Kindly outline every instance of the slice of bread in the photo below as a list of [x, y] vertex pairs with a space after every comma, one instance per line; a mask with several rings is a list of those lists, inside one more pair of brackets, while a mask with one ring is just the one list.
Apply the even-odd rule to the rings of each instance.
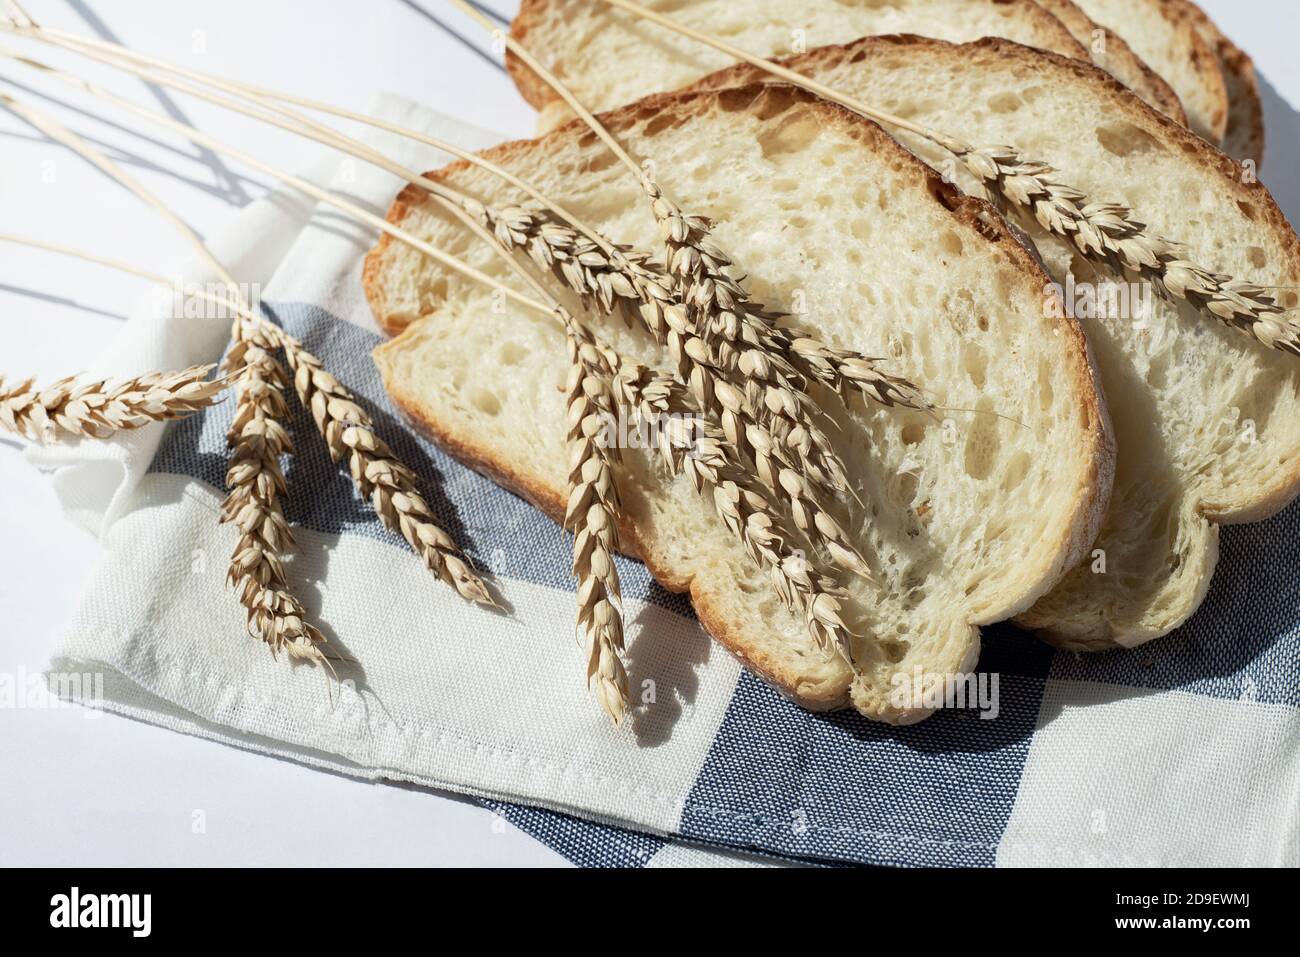
[[[1083, 322], [1098, 360], [1118, 439], [1117, 473], [1111, 508], [1097, 543], [1098, 554], [1019, 619], [1063, 646], [1083, 649], [1136, 644], [1167, 633], [1186, 620], [1205, 595], [1217, 556], [1217, 524], [1259, 520], [1277, 511], [1300, 491], [1300, 362], [1199, 315], [1169, 305], [1152, 294], [1154, 314], [1143, 322], [1119, 315]], [[1091, 200], [1128, 203], [1155, 233], [1187, 243], [1194, 262], [1246, 280], [1279, 288], [1278, 300], [1288, 307], [1300, 305], [1300, 242], [1263, 184], [1244, 181], [1238, 164], [1153, 110], [1095, 67], [1003, 41], [990, 39], [962, 46], [915, 38], [871, 38], [784, 61], [788, 67], [871, 104], [977, 145], [1009, 144], [1060, 169], [1059, 180], [1084, 190]], [[1058, 282], [1096, 283], [1103, 276], [1032, 222], [1024, 224]], [[701, 87], [725, 87], [766, 75], [743, 65], [702, 80]], [[898, 137], [922, 156], [953, 170], [949, 156], [907, 133]], [[959, 186], [979, 188], [956, 169]]]
[[1109, 73], [1151, 105], [1184, 126], [1188, 123], [1186, 112], [1172, 87], [1142, 59], [1137, 55], [1122, 37], [1090, 19], [1073, 0], [1035, 0], [1043, 7], [1059, 19], [1079, 42], [1087, 49], [1092, 62]]
[[1225, 81], [1229, 107], [1226, 131], [1221, 146], [1224, 152], [1238, 159], [1253, 159], [1259, 167], [1263, 162], [1265, 139], [1263, 110], [1258, 81], [1252, 59], [1226, 36], [1203, 10], [1191, 2], [1185, 2], [1188, 13], [1202, 37], [1216, 54]]
[[1193, 5], [1185, 0], [1074, 0], [1090, 18], [1122, 35], [1135, 52], [1171, 84], [1188, 114], [1191, 129], [1216, 146], [1222, 143], [1228, 124], [1229, 100], [1224, 76], [1217, 56], [1198, 28]]
[[[760, 56], [786, 56], [819, 46], [876, 34], [913, 33], [959, 42], [997, 35], [1073, 57], [1087, 58], [1088, 53], [1063, 24], [1032, 0], [893, 0], [883, 3], [823, 0], [646, 0], [645, 6], [666, 12], [680, 23], [713, 32]], [[627, 104], [651, 93], [675, 90], [731, 63], [730, 57], [596, 0], [523, 0], [511, 28], [512, 35], [545, 64], [591, 109], [604, 110]], [[539, 130], [551, 129], [573, 116], [554, 91], [514, 56], [507, 54], [507, 66], [522, 95], [541, 112]]]
[[[751, 668], [808, 709], [854, 706], [873, 719], [909, 723], [928, 714], [921, 702], [898, 701], [893, 694], [896, 676], [969, 670], [978, 655], [978, 626], [1023, 611], [1087, 551], [1104, 508], [1111, 475], [1112, 445], [1083, 335], [1072, 320], [1050, 317], [1044, 272], [986, 202], [963, 196], [871, 122], [791, 87], [755, 85], [742, 89], [656, 96], [601, 118], [637, 158], [650, 159], [665, 190], [688, 210], [715, 218], [717, 243], [734, 257], [753, 295], [835, 344], [887, 358], [887, 367], [928, 391], [948, 421], [821, 397], [839, 427], [830, 431], [863, 506], [852, 508], [846, 526], [879, 582], [850, 581], [846, 618], [862, 637], [854, 646], [855, 669], [820, 651], [686, 479], [671, 480], [639, 450], [628, 450], [619, 493], [628, 510], [622, 540], [669, 590], [689, 592], [705, 628]], [[384, 237], [367, 258], [363, 280], [375, 317], [396, 338], [377, 349], [376, 360], [393, 401], [449, 451], [559, 518], [566, 499], [563, 336], [548, 318], [516, 309], [492, 293]], [[658, 252], [659, 233], [635, 182], [584, 126], [576, 122], [535, 141], [506, 144], [487, 153], [617, 240]], [[420, 189], [406, 188], [389, 211], [390, 220], [492, 274], [518, 282], [485, 246], [430, 204]], [[625, 354], [670, 369], [667, 354], [640, 330], [584, 309], [570, 298], [567, 304]], [[481, 198], [507, 203], [521, 198], [489, 174], [458, 163], [430, 175]]]

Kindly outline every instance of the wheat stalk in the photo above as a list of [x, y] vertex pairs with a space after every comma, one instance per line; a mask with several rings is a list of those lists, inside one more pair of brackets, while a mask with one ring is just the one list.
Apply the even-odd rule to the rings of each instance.
[[136, 429], [152, 422], [166, 421], [185, 416], [212, 404], [228, 384], [224, 379], [208, 380], [207, 376], [215, 366], [202, 365], [175, 372], [153, 373], [117, 382], [102, 379], [79, 382], [76, 377], [69, 377], [38, 389], [32, 379], [7, 388], [0, 376], [0, 427], [39, 444], [65, 436], [103, 439], [121, 431]]
[[436, 523], [431, 507], [419, 492], [416, 475], [395, 456], [389, 447], [375, 432], [372, 418], [357, 402], [355, 396], [294, 338], [282, 331], [277, 331], [278, 342], [292, 371], [295, 390], [304, 408], [308, 409], [333, 461], [347, 460], [351, 476], [362, 496], [369, 499], [384, 525], [402, 535], [431, 571], [471, 602], [496, 607], [490, 591], [445, 530]]
[[624, 644], [621, 593], [618, 573], [613, 557], [618, 545], [619, 500], [613, 472], [619, 452], [607, 443], [606, 432], [615, 412], [611, 384], [612, 375], [593, 337], [575, 321], [565, 327], [570, 361], [567, 408], [569, 460], [569, 493], [563, 525], [574, 532], [573, 572], [578, 581], [578, 622], [583, 634], [589, 688], [594, 686], [598, 700], [617, 726], [622, 723], [628, 707], [628, 680], [621, 656]]
[[[780, 357], [746, 341], [721, 343], [699, 336], [700, 321], [692, 319], [662, 276], [641, 256], [620, 261], [563, 225], [544, 222], [536, 212], [514, 206], [502, 212], [472, 200], [465, 205], [504, 244], [522, 250], [586, 300], [594, 300], [604, 311], [637, 316], [674, 357], [682, 383], [688, 383], [701, 407], [717, 417], [737, 455], [752, 459], [759, 478], [784, 497], [797, 526], [815, 546], [824, 546], [838, 565], [869, 580], [870, 569], [821, 498], [845, 486], [842, 468], [832, 478], [824, 472], [826, 460], [816, 458], [813, 451], [830, 447], [821, 431], [806, 427], [816, 408], [801, 390], [790, 383], [798, 373]], [[876, 395], [906, 397], [905, 387], [878, 373], [870, 361], [846, 350], [835, 352], [813, 339], [796, 339], [784, 331], [763, 326], [774, 348], [797, 348], [805, 365], [820, 360], [819, 374], [841, 386], [862, 388], [874, 380]], [[726, 303], [738, 303], [743, 295], [727, 295]], [[744, 326], [748, 334], [759, 322]], [[729, 349], [731, 361], [720, 354]]]
[[[525, 193], [548, 214], [518, 206], [492, 208], [467, 197], [456, 197], [464, 209], [490, 227], [501, 241], [523, 247], [540, 267], [555, 274], [583, 297], [598, 297], [605, 311], [635, 303], [635, 292], [670, 299], [671, 280], [649, 265], [647, 257], [613, 243], [525, 179], [478, 154], [429, 134], [324, 102], [191, 69], [110, 43], [28, 23], [0, 26], [120, 68], [149, 81], [174, 88], [289, 129], [280, 121], [249, 111], [227, 99], [216, 97], [192, 84], [180, 83], [168, 74], [186, 77], [261, 103], [285, 102], [365, 124], [430, 145], [483, 169]], [[766, 340], [805, 376], [819, 380], [846, 397], [855, 391], [877, 404], [933, 411], [929, 403], [909, 381], [880, 371], [877, 359], [822, 344], [810, 336], [772, 328]], [[392, 164], [385, 167], [411, 181], [451, 197], [451, 190]], [[356, 156], [358, 142], [311, 123], [314, 139], [324, 130]], [[46, 72], [58, 72], [28, 57], [18, 60]], [[285, 115], [307, 125], [301, 114], [280, 111]], [[142, 68], [136, 63], [159, 67], [167, 73]], [[631, 320], [635, 310], [625, 309], [624, 316]], [[628, 289], [629, 281], [636, 283], [637, 290]], [[101, 93], [83, 84], [91, 93]]]
[[1205, 268], [1189, 259], [1186, 245], [1154, 234], [1126, 204], [1090, 200], [1086, 192], [1054, 179], [1055, 168], [1042, 161], [1026, 158], [1012, 146], [974, 147], [948, 135], [885, 112], [819, 82], [627, 0], [603, 0], [610, 5], [698, 41], [879, 122], [919, 135], [955, 155], [999, 200], [1023, 210], [1049, 232], [1072, 243], [1083, 257], [1123, 275], [1126, 270], [1152, 282], [1162, 297], [1174, 303], [1186, 302], [1203, 316], [1242, 332], [1268, 347], [1300, 356], [1300, 326], [1267, 292], [1265, 287]]

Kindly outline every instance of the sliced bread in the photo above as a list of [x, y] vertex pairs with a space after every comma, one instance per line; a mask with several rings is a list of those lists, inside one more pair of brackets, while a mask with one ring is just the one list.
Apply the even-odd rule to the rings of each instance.
[[[1086, 58], [1088, 53], [1061, 22], [1031, 0], [891, 0], [887, 3], [847, 3], [836, 0], [690, 0], [647, 0], [645, 6], [669, 13], [679, 22], [717, 33], [761, 56], [785, 56], [823, 45], [875, 34], [914, 33], [960, 42], [987, 36], [1001, 36], [1073, 57]], [[672, 91], [730, 63], [728, 57], [596, 0], [522, 0], [511, 34], [555, 73], [589, 109], [612, 109], [654, 92]], [[522, 95], [541, 112], [539, 130], [551, 129], [572, 115], [550, 87], [510, 53], [506, 64]]]
[[1121, 36], [1093, 21], [1073, 0], [1035, 0], [1043, 7], [1059, 19], [1079, 42], [1087, 48], [1091, 61], [1109, 73], [1151, 105], [1180, 124], [1187, 125], [1187, 116], [1181, 102], [1171, 86], [1143, 60], [1137, 55]]
[[[810, 710], [853, 706], [875, 720], [910, 723], [930, 713], [922, 702], [897, 697], [900, 677], [967, 671], [978, 658], [978, 627], [1026, 609], [1087, 551], [1104, 509], [1113, 459], [1106, 418], [1083, 337], [1075, 321], [1051, 315], [1042, 268], [985, 202], [963, 196], [871, 122], [791, 87], [755, 85], [740, 89], [655, 96], [601, 117], [636, 157], [651, 160], [664, 189], [687, 209], [716, 219], [716, 241], [735, 259], [752, 294], [833, 344], [887, 357], [888, 368], [926, 389], [946, 420], [821, 397], [839, 426], [831, 432], [863, 506], [851, 508], [847, 525], [877, 582], [848, 581], [847, 619], [857, 632], [852, 667], [820, 651], [686, 479], [673, 480], [636, 448], [627, 451], [620, 492], [627, 510], [622, 542], [671, 591], [688, 592], [706, 629], [750, 668]], [[386, 389], [406, 414], [452, 453], [558, 518], [566, 501], [563, 337], [554, 325], [384, 237], [366, 260], [364, 283], [375, 317], [395, 338], [375, 351]], [[658, 252], [658, 231], [635, 183], [583, 125], [575, 122], [537, 140], [503, 145], [486, 154], [617, 239]], [[515, 283], [497, 258], [410, 186], [394, 202], [389, 219], [479, 268]], [[669, 357], [649, 336], [565, 300], [622, 353], [667, 369]], [[429, 175], [466, 192], [499, 203], [523, 198], [488, 174], [461, 162]]]
[[1092, 19], [1122, 35], [1135, 52], [1171, 84], [1188, 114], [1190, 128], [1216, 146], [1222, 143], [1228, 124], [1229, 103], [1227, 88], [1218, 57], [1197, 26], [1194, 5], [1184, 0], [1074, 0]]
[[[1186, 620], [1203, 598], [1216, 562], [1218, 524], [1259, 520], [1277, 511], [1300, 491], [1300, 362], [1211, 320], [1170, 305], [1152, 295], [1152, 316], [1106, 315], [1083, 322], [1098, 360], [1118, 439], [1117, 473], [1112, 503], [1092, 558], [1019, 619], [1061, 645], [1080, 649], [1133, 645], [1167, 633]], [[1291, 309], [1300, 304], [1300, 241], [1264, 186], [1248, 178], [1234, 161], [1150, 108], [1097, 68], [998, 39], [960, 46], [914, 37], [870, 38], [783, 61], [787, 67], [880, 108], [978, 145], [1007, 143], [1060, 169], [1059, 180], [1084, 190], [1092, 200], [1128, 203], [1155, 233], [1187, 243], [1191, 260], [1239, 278], [1278, 288], [1278, 300]], [[1031, 221], [1024, 224], [1059, 283], [1096, 284], [1103, 276]], [[898, 138], [955, 176], [962, 187], [978, 189], [941, 151], [908, 133]], [[747, 83], [765, 74], [741, 65], [704, 80], [702, 88]], [[1143, 295], [1142, 286], [1131, 286], [1132, 300]]]

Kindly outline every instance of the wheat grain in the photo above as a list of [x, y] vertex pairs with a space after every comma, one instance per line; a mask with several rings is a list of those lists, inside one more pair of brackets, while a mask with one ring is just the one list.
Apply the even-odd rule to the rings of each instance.
[[612, 389], [612, 372], [592, 336], [571, 318], [565, 327], [570, 359], [568, 394], [569, 494], [563, 525], [574, 532], [573, 572], [578, 581], [578, 623], [583, 633], [589, 687], [594, 687], [599, 701], [616, 725], [621, 724], [628, 708], [628, 681], [621, 655], [624, 646], [621, 592], [614, 554], [618, 546], [618, 523], [620, 506], [613, 472], [619, 451], [606, 440], [607, 428], [615, 413]]
[[978, 148], [960, 147], [954, 153], [1003, 206], [1018, 206], [1048, 232], [1070, 242], [1083, 257], [1123, 275], [1126, 271], [1152, 283], [1162, 296], [1172, 302], [1186, 301], [1198, 311], [1251, 337], [1268, 347], [1300, 356], [1300, 327], [1262, 287], [1208, 270], [1189, 260], [1186, 246], [1154, 234], [1128, 207], [1118, 203], [1090, 202], [1084, 192], [1054, 179], [1055, 169], [1046, 163], [1025, 159], [1020, 152], [1006, 145]]
[[152, 422], [172, 420], [189, 414], [212, 404], [229, 385], [223, 380], [207, 380], [213, 365], [203, 365], [175, 372], [155, 373], [118, 382], [103, 379], [78, 382], [76, 377], [65, 378], [43, 388], [37, 388], [33, 379], [6, 389], [0, 377], [0, 427], [38, 443], [54, 440], [62, 436], [104, 438], [117, 432], [139, 428]]

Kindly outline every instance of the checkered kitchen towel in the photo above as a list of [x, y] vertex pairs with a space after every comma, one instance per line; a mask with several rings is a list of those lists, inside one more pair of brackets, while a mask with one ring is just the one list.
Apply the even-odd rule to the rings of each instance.
[[[385, 398], [369, 355], [379, 338], [359, 289], [359, 264], [373, 238], [334, 215], [281, 197], [248, 209], [217, 246], [242, 278], [263, 280], [268, 311], [371, 404], [383, 434], [424, 479], [444, 523], [500, 584], [514, 611], [506, 616], [471, 607], [430, 576], [398, 537], [383, 529], [299, 417], [299, 450], [289, 474], [291, 519], [301, 530], [291, 577], [338, 652], [353, 660], [332, 703], [320, 671], [277, 662], [244, 635], [242, 613], [222, 579], [234, 532], [217, 524], [231, 405], [114, 444], [33, 453], [51, 469], [69, 511], [102, 536], [104, 556], [52, 668], [105, 671], [107, 707], [145, 720], [360, 776], [407, 780], [475, 795], [577, 862], [614, 865], [751, 863], [762, 860], [906, 865], [1129, 864], [1300, 864], [1300, 509], [1267, 523], [1224, 532], [1220, 571], [1202, 612], [1179, 634], [1136, 651], [1086, 657], [1057, 652], [1005, 626], [988, 630], [980, 668], [999, 676], [999, 714], [986, 721], [975, 711], [945, 711], [915, 727], [895, 729], [850, 714], [812, 715], [781, 699], [709, 641], [682, 598], [668, 594], [636, 563], [622, 562], [633, 678], [654, 676], [658, 700], [632, 729], [613, 730], [582, 686], [574, 636], [568, 536], [535, 510], [407, 431]], [[105, 366], [117, 373], [217, 358], [226, 323], [141, 317], [133, 321]], [[335, 186], [381, 212], [399, 186], [392, 178], [345, 162]], [[405, 104], [386, 100], [384, 113], [476, 147], [492, 138]], [[411, 166], [437, 165], [438, 156], [386, 136], [376, 142]]]

